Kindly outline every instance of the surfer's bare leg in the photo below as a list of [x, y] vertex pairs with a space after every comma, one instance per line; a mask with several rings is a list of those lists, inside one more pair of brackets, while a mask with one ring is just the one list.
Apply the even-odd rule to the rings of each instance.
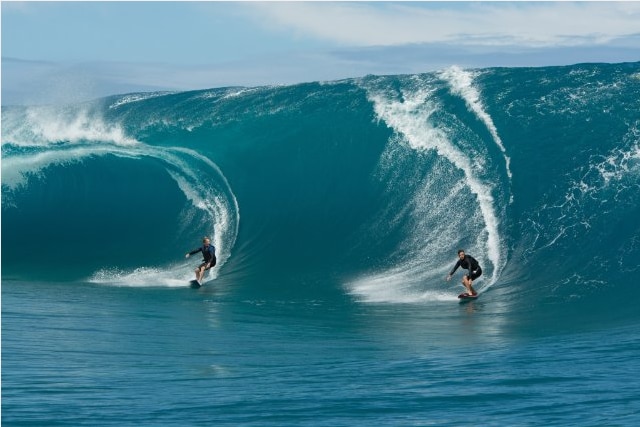
[[465, 287], [467, 289], [467, 293], [470, 295], [474, 295], [477, 293], [473, 287], [472, 285], [472, 281], [466, 274], [464, 277], [463, 275], [462, 283]]

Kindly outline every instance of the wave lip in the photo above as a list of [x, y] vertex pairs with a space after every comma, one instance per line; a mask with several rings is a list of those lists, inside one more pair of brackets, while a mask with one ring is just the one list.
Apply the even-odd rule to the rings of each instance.
[[2, 144], [8, 143], [24, 147], [42, 146], [46, 147], [57, 144], [84, 144], [93, 143], [102, 144], [106, 142], [118, 146], [133, 146], [139, 144], [137, 140], [127, 135], [121, 124], [106, 121], [102, 113], [97, 107], [87, 105], [79, 106], [53, 107], [48, 106], [28, 107], [14, 107], [7, 110], [3, 108], [2, 117], [3, 126], [2, 133]]

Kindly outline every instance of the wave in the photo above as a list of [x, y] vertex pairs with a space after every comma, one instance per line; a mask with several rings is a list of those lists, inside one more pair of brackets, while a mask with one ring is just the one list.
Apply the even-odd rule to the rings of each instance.
[[[36, 181], [48, 181], [63, 169], [76, 167], [97, 158], [106, 158], [111, 168], [116, 170], [122, 166], [118, 159], [136, 160], [143, 173], [150, 162], [159, 164], [182, 193], [188, 206], [183, 209], [175, 225], [177, 230], [198, 229], [213, 236], [213, 243], [217, 247], [219, 264], [210, 277], [215, 278], [219, 269], [229, 258], [237, 235], [239, 222], [239, 209], [229, 183], [214, 162], [194, 151], [180, 147], [155, 147], [125, 136], [120, 125], [114, 124], [107, 125], [83, 108], [74, 111], [66, 110], [64, 115], [51, 114], [51, 108], [36, 107], [17, 112], [17, 117], [8, 114], [5, 126], [8, 130], [3, 140], [3, 155], [2, 168], [3, 208], [9, 208], [9, 222], [13, 212], [19, 214], [21, 203], [17, 201], [29, 196], [30, 187]], [[162, 268], [137, 266], [131, 271], [108, 267], [96, 271], [88, 280], [99, 283], [146, 284], [176, 286], [192, 276], [191, 269], [184, 264], [168, 264]], [[32, 251], [28, 247], [21, 249], [24, 245], [8, 230], [9, 240], [17, 253]], [[126, 205], [137, 194], [121, 194], [121, 200], [109, 201]], [[46, 247], [64, 250], [64, 239], [54, 242], [48, 242]], [[101, 182], [102, 187], [93, 189], [97, 197], [101, 197], [105, 187], [109, 187], [110, 182]], [[135, 232], [137, 224], [133, 223], [121, 233]], [[67, 224], [66, 233], [74, 233], [74, 224]], [[94, 216], [84, 220], [101, 222], [104, 218]], [[53, 191], [67, 192], [67, 183], [63, 183], [62, 187]], [[145, 215], [131, 215], [135, 220], [144, 221]], [[98, 214], [108, 216], [111, 212], [107, 210]], [[45, 211], [42, 220], [49, 220]], [[124, 234], [117, 238], [127, 238]], [[21, 122], [20, 117], [28, 119]]]
[[[212, 278], [229, 281], [249, 292], [313, 292], [330, 288], [331, 293], [348, 294], [359, 301], [417, 303], [455, 299], [455, 292], [442, 281], [455, 262], [458, 247], [478, 258], [485, 272], [477, 284], [481, 292], [492, 290], [516, 304], [532, 296], [560, 303], [577, 300], [614, 302], [640, 267], [635, 261], [640, 253], [637, 192], [640, 187], [640, 96], [639, 63], [578, 65], [565, 67], [465, 70], [455, 67], [435, 73], [400, 76], [368, 76], [356, 79], [278, 87], [226, 88], [187, 92], [119, 95], [76, 106], [4, 108], [2, 158], [3, 244], [13, 249], [3, 257], [3, 276], [31, 277], [64, 270], [64, 277], [110, 284], [145, 286], [182, 286], [194, 266], [179, 258], [205, 234], [212, 234], [220, 259]], [[88, 227], [76, 214], [67, 220], [57, 207], [81, 181], [90, 187], [70, 201], [83, 208], [109, 206], [116, 214], [91, 210], [91, 222], [106, 223], [110, 232], [102, 236], [106, 246], [96, 258], [57, 255], [36, 270], [27, 268], [33, 247], [22, 238], [35, 226], [61, 254], [72, 253]], [[139, 248], [153, 233], [155, 229], [162, 237], [150, 253], [114, 247]], [[121, 214], [127, 226], [109, 222]], [[42, 221], [54, 224], [57, 231], [45, 228]], [[141, 206], [135, 213], [126, 207]]]

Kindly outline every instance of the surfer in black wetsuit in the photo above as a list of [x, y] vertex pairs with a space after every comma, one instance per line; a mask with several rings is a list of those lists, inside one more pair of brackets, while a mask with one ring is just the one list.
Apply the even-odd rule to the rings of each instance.
[[469, 255], [465, 255], [465, 251], [461, 249], [457, 251], [459, 259], [445, 280], [449, 281], [459, 266], [470, 271], [462, 278], [462, 283], [467, 289], [469, 295], [478, 295], [472, 285], [473, 281], [482, 275], [482, 270], [477, 260]]
[[205, 272], [211, 268], [216, 265], [215, 247], [211, 245], [209, 237], [203, 237], [203, 246], [200, 247], [189, 252], [185, 255], [185, 258], [202, 251], [203, 258], [203, 262], [197, 267], [195, 271], [196, 279], [200, 284]]

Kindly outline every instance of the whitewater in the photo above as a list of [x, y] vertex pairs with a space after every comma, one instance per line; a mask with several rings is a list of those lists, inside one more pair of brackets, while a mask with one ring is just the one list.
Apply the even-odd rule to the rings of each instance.
[[[638, 425], [640, 382], [631, 374], [640, 368], [639, 299], [633, 282], [640, 270], [640, 62], [529, 68], [448, 69], [416, 75], [376, 76], [284, 86], [125, 94], [72, 105], [2, 106], [2, 423], [6, 425], [443, 425]], [[459, 305], [462, 271], [446, 282], [459, 248], [479, 260], [484, 273], [475, 283], [480, 299]], [[200, 290], [187, 286], [197, 262], [183, 256], [210, 235], [219, 259]]]

